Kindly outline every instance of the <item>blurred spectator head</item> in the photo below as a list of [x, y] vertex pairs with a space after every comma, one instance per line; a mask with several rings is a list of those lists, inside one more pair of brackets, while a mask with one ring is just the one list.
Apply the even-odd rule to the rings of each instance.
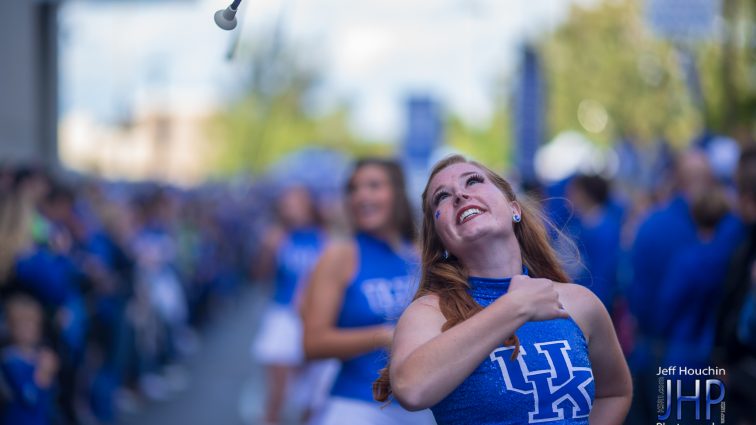
[[50, 189], [50, 179], [45, 170], [40, 167], [22, 167], [17, 169], [14, 178], [14, 190], [18, 193], [25, 199], [32, 203], [32, 205], [38, 205], [47, 195]]
[[53, 185], [44, 200], [43, 205], [43, 213], [49, 218], [54, 221], [62, 222], [69, 218], [70, 215], [73, 211], [75, 200], [74, 192], [68, 188], [62, 185]]
[[752, 146], [743, 150], [740, 157], [735, 175], [735, 181], [738, 193], [738, 207], [740, 214], [744, 221], [751, 223], [756, 222], [756, 146]]
[[139, 214], [140, 223], [144, 225], [151, 225], [162, 224], [170, 222], [178, 216], [178, 203], [174, 196], [165, 188], [161, 187], [151, 187], [134, 198], [134, 205]]
[[705, 153], [698, 149], [691, 149], [680, 154], [675, 161], [675, 177], [677, 189], [685, 196], [689, 199], [692, 199], [696, 193], [707, 190], [713, 183], [714, 179], [711, 167], [708, 159]]
[[32, 211], [27, 201], [16, 193], [0, 190], [0, 285], [9, 279], [17, 257], [19, 253], [31, 245], [32, 241], [31, 234], [31, 225]]
[[105, 231], [117, 241], [122, 244], [127, 244], [136, 233], [135, 213], [131, 205], [127, 203], [119, 204], [121, 203], [102, 201], [98, 208], [98, 216]]
[[578, 213], [584, 213], [595, 207], [602, 206], [606, 204], [609, 200], [610, 188], [609, 182], [603, 177], [596, 175], [578, 175], [573, 178], [568, 187], [567, 193], [568, 197], [575, 207]]
[[276, 203], [276, 210], [279, 218], [284, 226], [288, 228], [299, 228], [316, 224], [321, 224], [320, 219], [312, 193], [304, 186], [298, 185], [285, 188]]
[[13, 189], [14, 181], [15, 180], [14, 169], [10, 165], [6, 164], [2, 164], [0, 167], [0, 191], [8, 191]]
[[712, 186], [709, 190], [695, 193], [691, 201], [691, 214], [695, 224], [701, 234], [708, 235], [713, 233], [719, 223], [726, 215], [729, 211], [729, 206], [724, 189], [719, 186]]
[[28, 295], [19, 293], [10, 296], [4, 307], [10, 336], [12, 343], [23, 347], [35, 347], [40, 343], [42, 335], [43, 311], [39, 303], [33, 298]]
[[400, 165], [395, 160], [376, 158], [366, 158], [357, 161], [351, 175], [347, 181], [347, 206], [354, 226], [359, 230], [369, 232], [381, 232], [393, 228], [398, 229], [404, 239], [415, 239], [416, 233], [410, 204], [407, 194], [404, 175]]

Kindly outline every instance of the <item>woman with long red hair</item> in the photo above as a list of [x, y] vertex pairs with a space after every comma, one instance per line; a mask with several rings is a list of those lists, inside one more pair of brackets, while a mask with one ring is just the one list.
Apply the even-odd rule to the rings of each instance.
[[534, 423], [587, 424], [621, 424], [631, 403], [631, 378], [608, 314], [596, 295], [580, 285], [561, 283], [569, 280], [550, 244], [544, 221], [538, 210], [518, 198], [508, 182], [483, 165], [456, 155], [443, 160], [434, 167], [422, 197], [422, 269], [419, 289], [412, 304], [404, 311], [395, 330], [390, 362], [374, 385], [374, 397], [385, 402], [392, 393], [400, 404], [410, 410], [430, 408], [438, 424], [511, 424]]

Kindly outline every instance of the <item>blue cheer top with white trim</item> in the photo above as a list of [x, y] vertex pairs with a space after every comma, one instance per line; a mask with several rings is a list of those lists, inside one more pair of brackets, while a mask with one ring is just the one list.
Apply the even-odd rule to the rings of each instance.
[[[519, 354], [513, 361], [511, 357], [515, 346], [503, 346], [497, 348], [449, 395], [431, 409], [438, 424], [473, 425], [501, 425], [533, 423], [560, 424], [587, 424], [595, 394], [594, 381], [588, 353], [587, 342], [581, 330], [572, 318], [561, 318], [545, 321], [527, 322], [516, 331], [520, 344]], [[469, 277], [470, 293], [476, 302], [485, 308], [507, 291], [511, 278], [497, 279]]]
[[272, 299], [274, 303], [284, 306], [292, 306], [303, 282], [308, 277], [318, 258], [325, 242], [325, 236], [321, 230], [315, 227], [307, 227], [292, 230], [282, 242], [276, 253], [276, 265], [275, 286]]
[[[345, 290], [344, 301], [336, 323], [339, 328], [355, 328], [395, 323], [410, 302], [417, 288], [417, 283], [419, 260], [411, 244], [406, 242], [396, 250], [387, 243], [365, 233], [358, 233], [355, 238], [358, 258], [355, 276]], [[379, 371], [387, 364], [388, 352], [382, 348], [344, 361], [332, 387], [332, 395], [365, 401], [379, 405], [372, 397], [372, 383], [379, 375]]]

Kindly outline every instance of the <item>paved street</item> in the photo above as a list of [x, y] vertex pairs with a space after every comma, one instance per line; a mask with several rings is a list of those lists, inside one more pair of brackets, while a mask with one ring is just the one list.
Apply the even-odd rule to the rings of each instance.
[[250, 343], [257, 326], [264, 300], [257, 291], [248, 289], [239, 296], [237, 302], [219, 315], [202, 333], [200, 337], [202, 342], [200, 350], [186, 362], [189, 381], [188, 388], [166, 401], [146, 404], [139, 413], [124, 415], [121, 425], [220, 425], [253, 424], [261, 412], [263, 396], [262, 370], [252, 363], [249, 354]]

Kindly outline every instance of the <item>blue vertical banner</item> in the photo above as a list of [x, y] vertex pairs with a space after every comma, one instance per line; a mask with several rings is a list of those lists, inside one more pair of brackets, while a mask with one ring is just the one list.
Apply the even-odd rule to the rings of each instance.
[[440, 145], [442, 134], [442, 123], [439, 104], [428, 96], [413, 96], [408, 99], [406, 104], [407, 116], [407, 122], [406, 131], [403, 143], [403, 157], [406, 162], [414, 166], [419, 166], [426, 167], [429, 158], [434, 149]]
[[545, 85], [540, 67], [540, 61], [536, 51], [530, 46], [526, 45], [522, 50], [522, 61], [514, 98], [514, 114], [515, 150], [514, 155], [516, 168], [520, 175], [522, 182], [527, 185], [535, 183], [536, 178], [534, 160], [537, 149], [543, 142], [545, 123], [544, 113], [545, 109]]
[[408, 185], [408, 191], [415, 206], [419, 206], [419, 198], [423, 188], [428, 171], [430, 158], [434, 150], [441, 146], [443, 135], [443, 126], [442, 109], [439, 103], [429, 96], [425, 95], [416, 95], [408, 98], [406, 102], [406, 122], [405, 133], [401, 149], [401, 154]]

